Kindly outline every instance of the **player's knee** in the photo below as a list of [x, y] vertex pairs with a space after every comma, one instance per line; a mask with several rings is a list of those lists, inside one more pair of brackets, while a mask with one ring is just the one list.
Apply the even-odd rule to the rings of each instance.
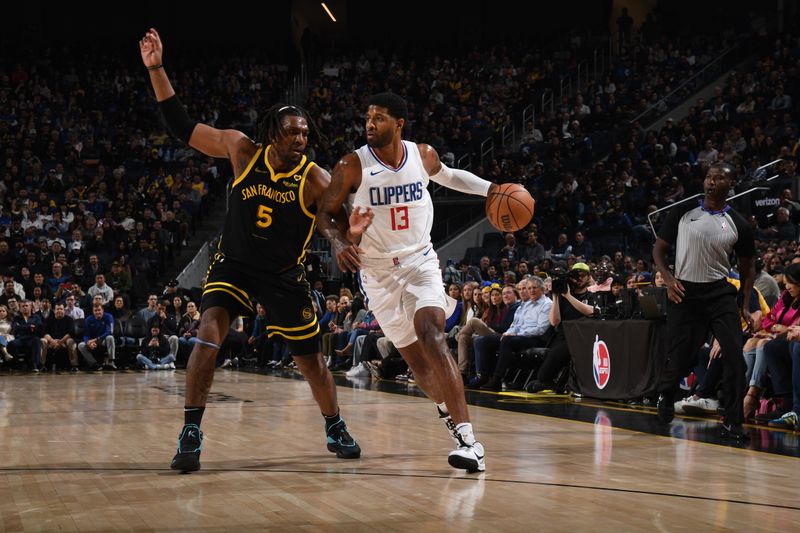
[[444, 341], [444, 334], [442, 330], [431, 323], [422, 323], [417, 329], [417, 336], [422, 344], [427, 347], [437, 346]]
[[[201, 323], [198, 331], [197, 338], [210, 344], [220, 346], [224, 340], [227, 334], [227, 331], [221, 331], [221, 329], [216, 322], [210, 321], [205, 323]], [[209, 347], [208, 344], [204, 344], [197, 342], [198, 346], [202, 346]]]
[[321, 357], [317, 356], [301, 356], [294, 358], [301, 370], [304, 376], [312, 385], [323, 382], [329, 373], [328, 369]]

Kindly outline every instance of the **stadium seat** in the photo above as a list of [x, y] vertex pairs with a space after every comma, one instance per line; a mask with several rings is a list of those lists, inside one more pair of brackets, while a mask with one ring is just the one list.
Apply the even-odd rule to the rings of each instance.
[[484, 234], [482, 242], [482, 247], [490, 258], [494, 260], [498, 256], [500, 251], [505, 245], [505, 241], [501, 232], [492, 232]]
[[128, 356], [133, 361], [139, 350], [139, 346], [142, 340], [148, 335], [149, 331], [146, 322], [140, 317], [136, 315], [132, 315], [129, 320], [125, 323], [124, 334], [125, 337], [135, 339], [135, 344], [127, 345], [121, 350], [124, 354], [123, 357], [127, 360]]
[[469, 265], [478, 265], [482, 256], [487, 255], [483, 247], [470, 247], [465, 251], [464, 261]]

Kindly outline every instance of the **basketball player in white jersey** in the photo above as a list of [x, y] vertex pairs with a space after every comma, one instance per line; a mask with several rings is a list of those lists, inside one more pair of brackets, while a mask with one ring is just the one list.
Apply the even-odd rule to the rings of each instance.
[[[436, 403], [439, 413], [457, 446], [447, 460], [453, 467], [473, 472], [485, 471], [484, 448], [474, 437], [467, 410], [460, 373], [446, 346], [443, 330], [446, 317], [455, 308], [455, 301], [445, 294], [438, 258], [431, 245], [430, 232], [433, 221], [433, 206], [427, 187], [429, 180], [465, 193], [486, 196], [496, 185], [465, 171], [446, 167], [431, 146], [401, 140], [401, 134], [408, 113], [405, 101], [395, 94], [383, 93], [370, 97], [366, 123], [367, 145], [341, 158], [333, 170], [331, 184], [323, 197], [317, 219], [319, 229], [331, 242], [341, 268], [359, 272], [359, 280], [375, 316], [385, 334], [396, 346], [414, 373], [417, 385]], [[350, 206], [349, 228], [338, 228], [334, 222], [346, 200]]]

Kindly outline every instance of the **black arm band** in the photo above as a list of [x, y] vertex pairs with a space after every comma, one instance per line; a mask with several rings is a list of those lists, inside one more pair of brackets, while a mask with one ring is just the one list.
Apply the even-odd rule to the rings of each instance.
[[194, 129], [198, 122], [191, 120], [185, 108], [175, 94], [173, 96], [158, 103], [159, 108], [169, 130], [174, 136], [188, 144]]

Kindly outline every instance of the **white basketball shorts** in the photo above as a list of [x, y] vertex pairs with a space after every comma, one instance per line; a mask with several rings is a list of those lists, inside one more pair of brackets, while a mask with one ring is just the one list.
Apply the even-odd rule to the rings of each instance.
[[360, 274], [360, 284], [367, 298], [368, 304], [384, 333], [398, 348], [406, 347], [417, 340], [413, 321], [416, 311], [425, 307], [438, 307], [444, 310], [446, 318], [452, 314], [456, 306], [456, 301], [445, 293], [438, 257], [432, 247], [426, 252], [421, 252], [397, 260], [389, 259], [376, 260], [364, 258]]

